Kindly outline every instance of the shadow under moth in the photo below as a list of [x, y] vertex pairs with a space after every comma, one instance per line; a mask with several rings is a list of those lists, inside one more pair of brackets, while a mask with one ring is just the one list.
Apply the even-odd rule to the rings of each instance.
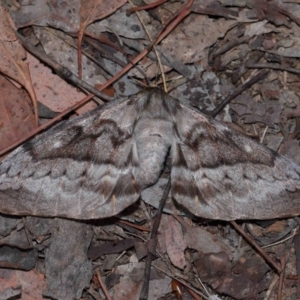
[[284, 157], [229, 128], [223, 123], [213, 120], [157, 89], [142, 92], [123, 100], [118, 100], [57, 126], [26, 143], [11, 153], [0, 165], [0, 212], [7, 214], [20, 215], [53, 216], [80, 219], [105, 218], [119, 213], [138, 199], [143, 189], [156, 183], [162, 171], [168, 154], [171, 158], [171, 192], [173, 199], [196, 215], [203, 218], [228, 220], [241, 219], [267, 219], [300, 215], [300, 167]]

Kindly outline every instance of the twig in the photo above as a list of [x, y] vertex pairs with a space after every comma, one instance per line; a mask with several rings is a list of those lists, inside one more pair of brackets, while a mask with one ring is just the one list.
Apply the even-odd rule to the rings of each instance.
[[[74, 38], [71, 34], [67, 34], [61, 31], [48, 27], [44, 29], [49, 32], [51, 34], [55, 36], [71, 47], [77, 50], [77, 44]], [[98, 70], [100, 75], [101, 74], [106, 80], [109, 78], [108, 75], [113, 76], [109, 70], [104, 65], [99, 63], [99, 59], [96, 59], [94, 55], [84, 49], [82, 49], [82, 53], [97, 65], [101, 67]], [[90, 41], [92, 41], [96, 44], [95, 40], [91, 38], [88, 39], [90, 40], [84, 38], [84, 39], [88, 44], [94, 48]], [[100, 56], [103, 57], [103, 50], [102, 52], [98, 50], [100, 52]], [[112, 42], [109, 46], [111, 47]]]
[[282, 300], [282, 290], [284, 277], [284, 273], [286, 261], [286, 258], [284, 254], [281, 258], [280, 263], [281, 261], [281, 266], [282, 272], [280, 273], [278, 289], [277, 298], [277, 300]]
[[213, 110], [210, 115], [213, 117], [214, 117], [219, 114], [221, 110], [235, 98], [243, 92], [248, 89], [254, 84], [265, 77], [268, 73], [268, 71], [264, 70], [262, 71], [261, 71], [256, 75], [245, 83], [230, 93], [229, 94], [223, 101], [220, 105]]
[[224, 45], [215, 50], [210, 56], [210, 59], [214, 59], [217, 56], [229, 51], [230, 50], [235, 47], [241, 44], [246, 43], [250, 40], [251, 37], [247, 36], [246, 36], [230, 41]]
[[183, 19], [190, 13], [189, 9], [193, 1], [194, 0], [189, 0], [188, 2], [180, 11], [177, 18], [172, 22], [167, 27], [163, 32], [159, 32], [158, 36], [148, 47], [148, 48], [141, 52], [138, 56], [133, 59], [131, 63], [127, 65], [112, 78], [109, 80], [103, 85], [102, 85], [101, 89], [104, 89], [109, 86], [126, 73], [137, 63], [143, 58], [151, 51], [153, 46], [157, 44], [161, 41], [177, 26], [179, 22]]
[[87, 291], [95, 300], [103, 300], [102, 297], [100, 297], [99, 293], [93, 289], [92, 285]]
[[[145, 226], [141, 225], [137, 225], [131, 222], [124, 220], [116, 218], [116, 221], [117, 223], [126, 225], [139, 230], [142, 231], [150, 232], [148, 231], [150, 231], [149, 228], [148, 228]], [[120, 224], [119, 226], [121, 226]]]
[[140, 11], [145, 10], [152, 9], [166, 2], [168, 0], [159, 0], [153, 3], [151, 3], [147, 5], [145, 5], [134, 7], [131, 8], [126, 10], [127, 15], [131, 14], [131, 13]]
[[[296, 260], [296, 268], [298, 277], [297, 282], [297, 299], [300, 299], [300, 233], [298, 230], [298, 232], [294, 239], [294, 244]], [[294, 219], [297, 221], [299, 227], [300, 224], [300, 220], [299, 217], [298, 217]]]
[[99, 271], [100, 270], [96, 270], [97, 279], [98, 279], [100, 286], [107, 300], [112, 300], [112, 298], [110, 296], [104, 283], [102, 280], [101, 275]]
[[278, 241], [261, 247], [264, 249], [266, 249], [266, 248], [275, 246], [281, 244], [294, 237], [298, 234], [298, 233], [297, 229], [293, 229], [291, 234], [289, 236]]
[[246, 64], [246, 68], [253, 69], [269, 69], [285, 71], [296, 74], [300, 75], [300, 70], [298, 69], [286, 67], [281, 66], [277, 64], [267, 63], [269, 64], [261, 63], [255, 63], [251, 64]]
[[166, 29], [164, 30], [163, 28], [157, 35], [157, 39], [154, 40], [152, 44], [150, 44], [149, 48], [152, 48], [154, 44], [155, 45], [156, 45], [166, 37], [184, 18], [190, 14], [190, 8], [193, 3], [194, 0], [188, 0], [188, 2], [176, 13], [178, 14], [173, 15], [170, 20], [168, 20], [167, 24], [168, 24]]
[[197, 290], [189, 284], [184, 280], [177, 277], [175, 277], [162, 269], [157, 266], [153, 264], [152, 265], [153, 267], [159, 270], [165, 274], [169, 277], [175, 280], [176, 280], [188, 289], [193, 291], [194, 292], [198, 295], [199, 295], [204, 299], [210, 300], [208, 299], [210, 298], [201, 292]]
[[[160, 70], [161, 74], [163, 80], [164, 90], [166, 93], [168, 92], [166, 84], [165, 74], [164, 73], [163, 68], [160, 57], [157, 50], [155, 46], [153, 46], [154, 53], [155, 53]], [[136, 9], [135, 11], [136, 15], [140, 22], [145, 32], [148, 37], [149, 41], [152, 42], [152, 38], [149, 32], [140, 15], [138, 11]], [[133, 4], [131, 0], [128, 0], [128, 1], [133, 7]], [[162, 0], [164, 1], [166, 0]]]
[[[168, 182], [161, 199], [160, 204], [158, 208], [157, 213], [154, 220], [150, 238], [152, 240], [156, 239], [161, 218], [163, 210], [164, 207], [171, 187], [171, 179], [169, 178]], [[148, 252], [145, 265], [144, 276], [144, 280], [142, 289], [139, 300], [147, 300], [148, 298], [149, 286], [151, 267], [152, 260], [153, 254], [151, 253], [155, 253], [155, 249], [148, 249]]]
[[266, 126], [261, 137], [259, 142], [262, 144], [265, 138], [267, 132], [269, 128], [270, 127]]
[[39, 133], [45, 129], [50, 127], [52, 125], [57, 122], [64, 116], [74, 110], [75, 110], [83, 105], [92, 98], [95, 96], [91, 94], [90, 94], [77, 103], [66, 109], [65, 110], [50, 121], [43, 125], [38, 127], [38, 128], [31, 132], [21, 139], [1, 151], [0, 152], [0, 156], [4, 154], [10, 150], [18, 146], [30, 138]]
[[[181, 9], [178, 18], [174, 20], [158, 38], [153, 41], [148, 48], [143, 51], [119, 72], [112, 78], [102, 85], [100, 89], [98, 90], [94, 89], [93, 94], [89, 95], [76, 104], [70, 108], [66, 109], [66, 110], [44, 126], [39, 127], [39, 128], [22, 139], [10, 146], [1, 151], [0, 154], [1, 155], [5, 153], [19, 145], [34, 135], [47, 128], [61, 118], [66, 114], [83, 105], [87, 102], [94, 97], [94, 93], [96, 94], [103, 90], [112, 84], [116, 81], [126, 73], [137, 63], [144, 57], [148, 54], [154, 45], [155, 45], [165, 38], [178, 23], [190, 13], [189, 9], [193, 1], [194, 0], [189, 0], [187, 4]], [[71, 73], [71, 71], [56, 62], [48, 57], [49, 56], [44, 56], [43, 61], [51, 66], [56, 70], [68, 80], [70, 80], [70, 77], [73, 78], [77, 77]], [[33, 46], [29, 44], [23, 36], [17, 33], [17, 35], [23, 46], [30, 52], [38, 56], [36, 53], [37, 49]], [[101, 93], [100, 99], [106, 99], [109, 101], [112, 99]], [[83, 87], [85, 88], [86, 83], [82, 81], [83, 83]]]
[[27, 50], [54, 69], [62, 78], [73, 83], [77, 86], [89, 92], [106, 101], [110, 101], [113, 99], [102, 93], [97, 89], [80, 79], [76, 76], [67, 68], [63, 66], [47, 55], [44, 54], [35, 47], [29, 43], [27, 41], [22, 35], [18, 34], [17, 35], [18, 39], [19, 39], [26, 50]]
[[272, 291], [273, 293], [274, 288], [277, 283], [279, 278], [278, 275], [275, 274], [275, 275], [271, 283], [270, 284], [265, 296], [263, 300], [267, 300], [270, 298]]
[[[85, 41], [91, 46], [99, 52], [101, 57], [105, 58], [112, 61], [122, 67], [127, 66], [125, 65], [129, 62], [131, 62], [131, 60], [127, 54], [123, 49], [116, 47], [112, 47], [115, 49], [119, 52], [123, 54], [124, 57], [127, 61], [126, 63], [122, 60], [118, 58], [110, 52], [105, 51], [107, 50], [102, 49], [100, 45], [94, 40], [98, 38], [96, 37], [92, 38], [92, 34], [91, 37], [85, 36], [84, 36], [83, 40]], [[145, 73], [139, 66], [135, 66], [136, 70], [140, 72], [143, 77], [147, 80], [147, 77]], [[121, 40], [123, 44], [123, 40], [112, 29], [113, 28], [108, 28], [116, 35], [117, 41]], [[114, 44], [110, 45], [109, 45], [111, 48]], [[105, 66], [101, 65], [101, 69]], [[110, 74], [112, 72], [108, 71], [109, 75]], [[98, 65], [98, 60], [97, 63]]]
[[282, 271], [281, 267], [279, 266], [278, 265], [260, 246], [256, 244], [254, 240], [244, 231], [238, 226], [236, 222], [232, 221], [230, 223], [235, 229], [238, 233], [242, 235], [251, 246], [256, 249], [259, 254], [278, 272], [280, 274]]

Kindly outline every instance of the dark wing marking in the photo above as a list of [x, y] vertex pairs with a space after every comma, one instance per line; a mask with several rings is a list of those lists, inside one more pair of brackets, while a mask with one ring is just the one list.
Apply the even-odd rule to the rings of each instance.
[[22, 215], [55, 216], [80, 219], [103, 218], [116, 214], [138, 199], [142, 189], [155, 183], [160, 175], [167, 153], [171, 147], [172, 165], [172, 194], [175, 199], [197, 216], [213, 219], [233, 220], [238, 219], [266, 219], [296, 215], [300, 214], [300, 167], [283, 157], [222, 124], [212, 120], [177, 101], [157, 90], [151, 93], [145, 91], [114, 105], [109, 105], [60, 125], [23, 145], [6, 158], [0, 166], [0, 211], [4, 213]]
[[176, 122], [175, 137], [172, 147], [172, 195], [180, 204], [187, 208], [194, 214], [203, 218], [228, 220], [241, 219], [268, 219], [296, 215], [300, 214], [300, 167], [287, 159], [226, 126], [225, 124], [209, 119], [205, 116], [181, 104], [182, 109], [178, 110], [175, 116]]
[[[117, 214], [138, 199], [142, 189], [156, 182], [160, 174], [170, 143], [161, 137], [171, 134], [171, 124], [162, 119], [154, 123], [151, 117], [152, 110], [147, 108], [151, 97], [144, 93], [128, 99], [114, 106], [110, 105], [106, 108], [101, 108], [60, 125], [30, 141], [11, 153], [2, 163], [0, 167], [0, 211], [4, 213], [22, 215], [55, 216], [80, 219], [102, 218]], [[157, 131], [158, 125], [165, 126], [167, 132], [159, 136], [151, 135]]]

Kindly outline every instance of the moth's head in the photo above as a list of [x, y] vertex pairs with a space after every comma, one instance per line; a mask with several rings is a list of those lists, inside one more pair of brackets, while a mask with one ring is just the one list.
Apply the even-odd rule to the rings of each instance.
[[128, 104], [131, 105], [135, 105], [137, 112], [140, 117], [155, 118], [161, 119], [160, 118], [172, 120], [171, 116], [175, 114], [179, 106], [178, 100], [175, 99], [166, 94], [163, 90], [156, 88], [153, 88], [142, 91], [135, 95], [131, 97], [131, 99]]

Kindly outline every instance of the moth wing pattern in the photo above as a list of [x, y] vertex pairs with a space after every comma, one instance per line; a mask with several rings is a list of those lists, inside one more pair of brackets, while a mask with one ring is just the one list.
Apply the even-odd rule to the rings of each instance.
[[[136, 106], [146, 104], [149, 97], [146, 93], [100, 108], [59, 125], [28, 142], [11, 153], [0, 165], [0, 212], [8, 214], [46, 216], [53, 216], [80, 219], [102, 218], [115, 215], [137, 200], [142, 189], [156, 182], [162, 169], [168, 147], [159, 142], [157, 148], [149, 146], [154, 141], [148, 138], [145, 142], [145, 128], [149, 119], [139, 123], [139, 113], [143, 110]], [[149, 159], [149, 151], [158, 151], [154, 158]]]
[[298, 215], [300, 211], [300, 167], [286, 158], [232, 129], [225, 124], [214, 120], [210, 120], [205, 116], [181, 104], [181, 108], [177, 112], [175, 117], [177, 138], [172, 147], [172, 168], [171, 173], [172, 183], [171, 188], [172, 194], [176, 201], [196, 215], [203, 218], [228, 220], [243, 219], [268, 219]]
[[118, 213], [138, 199], [143, 189], [154, 184], [159, 178], [167, 156], [170, 150], [172, 164], [171, 177], [171, 192], [176, 201], [196, 215], [204, 218], [229, 220], [240, 219], [266, 219], [298, 215], [300, 211], [300, 167], [287, 159], [226, 126], [225, 124], [212, 120], [159, 90], [155, 90], [143, 92], [124, 100], [117, 101], [59, 125], [30, 141], [11, 153], [0, 165], [0, 209], [2, 213], [22, 215], [52, 216], [79, 219], [106, 218]]

